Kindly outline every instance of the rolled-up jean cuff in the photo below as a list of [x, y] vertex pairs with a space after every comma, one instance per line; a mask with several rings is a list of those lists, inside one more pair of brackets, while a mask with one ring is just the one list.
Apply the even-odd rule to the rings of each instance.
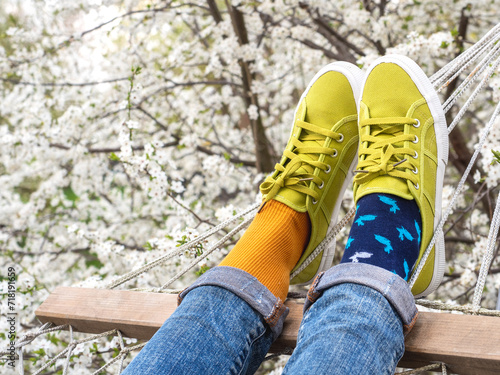
[[261, 315], [270, 328], [273, 333], [273, 338], [276, 339], [281, 333], [284, 321], [289, 312], [289, 310], [280, 299], [275, 296], [262, 284], [255, 277], [244, 271], [236, 268], [225, 266], [218, 266], [206, 272], [195, 282], [190, 286], [181, 292], [178, 297], [178, 304], [180, 304], [189, 291], [201, 286], [217, 286], [230, 291], [242, 299]]
[[325, 290], [339, 284], [350, 283], [364, 285], [377, 291], [385, 297], [398, 314], [403, 324], [404, 333], [407, 334], [411, 329], [415, 323], [418, 313], [413, 296], [407, 282], [397, 275], [379, 267], [368, 264], [358, 263], [341, 263], [318, 275], [309, 289], [304, 306], [304, 312], [320, 297]]

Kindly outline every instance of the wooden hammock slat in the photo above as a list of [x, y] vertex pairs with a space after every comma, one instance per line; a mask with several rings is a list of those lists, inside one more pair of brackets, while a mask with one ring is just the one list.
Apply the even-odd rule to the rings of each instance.
[[[50, 322], [57, 325], [71, 324], [76, 331], [91, 333], [100, 333], [118, 328], [125, 336], [140, 339], [149, 339], [176, 308], [176, 296], [167, 294], [97, 289], [58, 287], [36, 311], [37, 318], [43, 323]], [[436, 362], [443, 362], [447, 364], [450, 371], [459, 374], [476, 375], [500, 374], [500, 319], [493, 317], [421, 312], [413, 329], [405, 339], [406, 351], [399, 367], [417, 367]], [[270, 352], [279, 352], [288, 347], [295, 347], [297, 334], [302, 316], [302, 305], [290, 300], [286, 305], [291, 309], [282, 334], [272, 347]]]

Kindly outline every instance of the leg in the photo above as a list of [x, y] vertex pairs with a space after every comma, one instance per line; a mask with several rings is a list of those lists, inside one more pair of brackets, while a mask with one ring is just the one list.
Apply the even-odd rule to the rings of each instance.
[[273, 333], [261, 315], [238, 296], [226, 289], [216, 286], [201, 286], [188, 293], [180, 306], [142, 350], [134, 360], [125, 370], [123, 374], [128, 375], [166, 374], [179, 375], [205, 374], [209, 375], [232, 374], [252, 374], [257, 370], [273, 342]]
[[[292, 270], [298, 268], [308, 260], [316, 247], [325, 237], [329, 225], [335, 222], [341, 198], [353, 169], [358, 139], [355, 95], [360, 85], [360, 69], [348, 63], [334, 63], [324, 68], [315, 76], [302, 97], [297, 109], [291, 137], [284, 154], [274, 173], [261, 186], [263, 204], [251, 225], [237, 244], [219, 266], [207, 272], [180, 295], [180, 306], [127, 368], [124, 374], [249, 374], [256, 371], [273, 341], [280, 333], [288, 310], [282, 302], [287, 294]], [[296, 272], [298, 282], [307, 282], [321, 269], [330, 266], [333, 247], [314, 257], [303, 269]]]
[[[371, 288], [357, 284], [344, 283], [329, 289], [311, 308], [306, 314], [300, 336], [301, 343], [298, 349], [313, 353], [317, 353], [322, 343], [328, 342], [330, 356], [323, 356], [315, 359], [315, 368], [310, 369], [312, 373], [345, 374], [385, 374], [392, 375], [399, 360], [404, 352], [404, 340], [401, 324], [399, 317], [387, 300], [379, 293]], [[299, 361], [296, 368], [306, 369]], [[301, 372], [293, 370], [289, 373], [296, 374]], [[353, 315], [356, 322], [352, 324]]]
[[[341, 264], [318, 276], [309, 293], [296, 350], [287, 365], [284, 373], [347, 374], [393, 374], [397, 364], [404, 351], [404, 334], [412, 327], [417, 315], [412, 293], [418, 296], [425, 296], [436, 289], [443, 275], [444, 259], [444, 244], [440, 235], [430, 251], [426, 251], [440, 218], [442, 180], [447, 157], [446, 123], [438, 98], [430, 83], [418, 66], [407, 58], [399, 56], [390, 56], [377, 60], [370, 68], [364, 83], [359, 112], [360, 144], [358, 168], [354, 188], [354, 198], [357, 204], [357, 211]], [[413, 280], [411, 292], [406, 280]]]
[[352, 374], [393, 374], [399, 360], [404, 352], [404, 332], [408, 331], [416, 319], [417, 312], [411, 292], [404, 280], [391, 272], [375, 266], [363, 264], [341, 264], [320, 275], [309, 291], [304, 316], [298, 336], [297, 346], [285, 369], [284, 374], [331, 374], [335, 375]]

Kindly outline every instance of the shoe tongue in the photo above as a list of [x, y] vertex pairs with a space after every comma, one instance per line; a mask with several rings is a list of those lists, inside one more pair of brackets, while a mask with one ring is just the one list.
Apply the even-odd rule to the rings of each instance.
[[[319, 106], [318, 108], [314, 108], [314, 104], [309, 104], [305, 98], [303, 108], [299, 117], [297, 112], [297, 119], [330, 130], [333, 125], [327, 121], [331, 118], [331, 111], [325, 110], [325, 106]], [[306, 141], [303, 140], [304, 136], [310, 134], [310, 131], [302, 129], [299, 138], [303, 144], [303, 146], [320, 147], [324, 146], [324, 142], [312, 140]], [[319, 159], [317, 154], [302, 154], [301, 156], [303, 159], [315, 161]], [[301, 174], [311, 173], [311, 168], [300, 167], [296, 173]]]
[[[293, 209], [300, 212], [306, 212], [306, 203], [307, 195], [285, 187], [280, 189], [278, 193], [274, 198], [276, 200], [287, 205]], [[304, 99], [299, 106], [294, 120], [300, 120], [318, 125], [326, 128], [328, 124], [323, 117], [314, 111], [308, 110], [306, 100]], [[304, 174], [309, 172], [304, 167], [300, 167], [296, 172], [296, 174]], [[303, 142], [305, 146], [310, 145], [316, 146], [318, 145], [317, 141], [307, 141]], [[300, 157], [312, 160], [316, 160], [318, 158], [314, 158], [308, 155], [303, 155]], [[299, 139], [305, 134], [307, 134], [306, 130], [302, 128]], [[308, 184], [309, 180], [304, 183]], [[296, 131], [295, 127], [293, 131]]]
[[402, 179], [386, 175], [387, 176], [380, 176], [358, 187], [356, 194], [356, 199], [359, 200], [363, 196], [370, 194], [377, 193], [385, 193], [395, 195], [405, 199], [410, 200], [414, 199], [408, 187], [408, 183]]
[[[385, 176], [380, 176], [358, 187], [356, 194], [356, 200], [359, 200], [363, 196], [374, 193], [386, 193], [398, 196], [402, 198], [410, 200], [414, 199], [408, 186], [408, 182], [400, 178], [384, 175]], [[377, 117], [377, 113], [367, 109], [361, 106], [361, 116], [375, 118]], [[381, 133], [376, 137], [382, 140], [390, 138], [394, 135]], [[378, 130], [382, 128], [376, 125], [371, 126], [372, 135], [374, 130]], [[398, 143], [393, 145], [399, 147], [404, 147], [403, 143]], [[403, 109], [399, 109], [398, 113], [402, 113]], [[406, 112], [400, 116], [402, 117], [406, 116]], [[383, 114], [379, 114], [379, 118]], [[394, 159], [394, 163], [398, 162]]]

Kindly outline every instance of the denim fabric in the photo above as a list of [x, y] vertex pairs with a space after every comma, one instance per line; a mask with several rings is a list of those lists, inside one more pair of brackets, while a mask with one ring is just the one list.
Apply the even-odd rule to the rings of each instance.
[[194, 283], [179, 295], [179, 305], [183, 298], [191, 291], [196, 288], [207, 285], [218, 286], [228, 290], [232, 292], [244, 300], [254, 309], [261, 314], [270, 327], [274, 335], [274, 339], [278, 337], [282, 330], [284, 320], [288, 314], [289, 310], [280, 299], [275, 296], [262, 284], [255, 277], [244, 271], [233, 267], [223, 266], [218, 266], [208, 271], [204, 274]]
[[203, 286], [191, 290], [184, 298], [181, 304], [125, 370], [122, 375], [214, 375], [237, 374], [253, 374], [262, 362], [273, 341], [273, 333], [259, 313], [231, 291], [217, 286]]
[[297, 346], [286, 366], [283, 374], [294, 375], [302, 374], [329, 375], [374, 374], [372, 375], [394, 374], [395, 368], [404, 351], [404, 339], [402, 323], [397, 312], [383, 295], [371, 288], [360, 284], [345, 283], [336, 285], [324, 291], [314, 304], [307, 309], [304, 315], [298, 336]]
[[368, 264], [356, 263], [344, 263], [331, 268], [325, 272], [318, 275], [310, 287], [304, 307], [304, 312], [321, 296], [324, 291], [336, 285], [344, 283], [353, 283], [367, 286], [379, 292], [390, 303], [397, 313], [403, 324], [404, 334], [408, 333], [415, 323], [418, 313], [414, 300], [414, 298], [408, 285], [402, 278], [395, 274], [382, 268]]
[[[252, 276], [242, 271], [229, 267], [217, 267], [207, 273], [180, 295], [181, 304], [123, 373], [127, 375], [151, 374], [196, 375], [252, 374], [256, 371], [269, 349], [277, 333], [281, 332], [282, 322], [287, 313], [279, 300]], [[404, 329], [409, 330], [416, 319], [417, 311], [408, 285], [398, 276], [374, 266], [363, 264], [341, 264], [318, 276], [309, 292], [296, 348], [285, 369], [285, 374], [392, 374], [404, 350]], [[269, 322], [278, 322], [271, 328]]]

